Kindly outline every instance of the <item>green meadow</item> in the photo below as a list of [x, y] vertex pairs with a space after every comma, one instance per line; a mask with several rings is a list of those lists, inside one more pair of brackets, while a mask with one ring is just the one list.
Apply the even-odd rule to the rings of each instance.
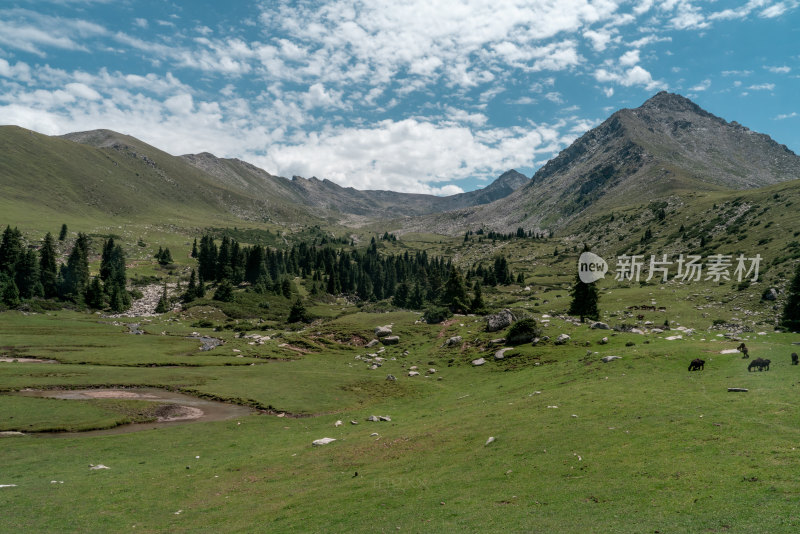
[[[140, 401], [103, 402], [0, 396], [0, 430], [24, 432], [0, 437], [3, 454], [2, 497], [1, 531], [162, 532], [224, 531], [231, 532], [455, 532], [792, 532], [800, 526], [796, 476], [800, 463], [800, 408], [795, 400], [800, 368], [789, 364], [795, 334], [743, 333], [752, 356], [771, 358], [771, 371], [749, 373], [740, 354], [721, 354], [737, 344], [704, 328], [675, 340], [664, 339], [681, 331], [645, 335], [590, 329], [550, 314], [531, 311], [551, 339], [564, 332], [572, 337], [568, 343], [516, 346], [497, 362], [481, 317], [458, 316], [438, 326], [419, 323], [417, 312], [365, 313], [347, 306], [344, 313], [298, 331], [258, 331], [272, 338], [258, 346], [228, 330], [199, 332], [225, 339], [225, 344], [205, 353], [186, 334], [195, 330], [181, 314], [151, 318], [144, 335], [132, 335], [109, 318], [68, 311], [24, 315], [17, 312], [0, 313], [0, 332], [5, 357], [54, 359], [61, 363], [0, 362], [0, 388], [7, 392], [28, 388], [95, 388], [157, 386], [259, 407], [262, 413], [219, 422], [198, 422], [116, 435], [39, 433], [35, 431], [103, 428], [148, 417]], [[384, 347], [382, 367], [372, 371], [360, 357], [378, 349], [359, 346], [382, 324], [391, 324], [401, 343]], [[706, 360], [705, 371], [688, 373], [687, 363], [697, 356]], [[443, 347], [446, 338], [462, 335], [463, 344]], [[333, 437], [334, 443], [313, 448], [312, 440]], [[369, 415], [389, 415], [392, 421], [369, 422]], [[480, 356], [488, 362], [476, 368], [470, 361]], [[728, 387], [748, 388], [748, 393], [728, 393]], [[605, 355], [622, 356], [617, 361], [601, 362]], [[104, 464], [110, 469], [91, 470], [88, 465]], [[407, 375], [417, 365], [420, 376]]]

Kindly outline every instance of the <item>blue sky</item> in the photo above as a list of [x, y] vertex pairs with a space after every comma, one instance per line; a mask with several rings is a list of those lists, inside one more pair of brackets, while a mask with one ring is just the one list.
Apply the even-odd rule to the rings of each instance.
[[682, 94], [712, 113], [766, 134], [800, 154], [800, 0], [633, 0], [362, 0], [233, 2], [97, 0], [4, 1], [0, 8], [0, 124], [14, 124], [50, 135], [105, 127], [131, 135], [173, 154], [205, 152], [246, 160], [276, 175], [328, 178], [342, 185], [360, 188], [449, 194], [484, 186], [512, 167], [528, 176], [572, 141], [618, 109], [638, 106], [661, 89]]

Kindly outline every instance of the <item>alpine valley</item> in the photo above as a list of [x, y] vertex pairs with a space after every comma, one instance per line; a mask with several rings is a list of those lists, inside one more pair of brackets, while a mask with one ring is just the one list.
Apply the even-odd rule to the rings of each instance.
[[[621, 109], [584, 134], [529, 178], [510, 168], [485, 188], [450, 196], [352, 189], [320, 177], [281, 177], [241, 160], [204, 153], [175, 156], [122, 133], [99, 129], [52, 137], [11, 125], [0, 128], [0, 366], [1, 530], [29, 532], [793, 532], [800, 528], [795, 473], [800, 468], [796, 357], [800, 335], [800, 157], [772, 138], [711, 114], [683, 96], [660, 91], [635, 109]], [[591, 285], [579, 281], [579, 258], [587, 251], [598, 257], [600, 279]]]

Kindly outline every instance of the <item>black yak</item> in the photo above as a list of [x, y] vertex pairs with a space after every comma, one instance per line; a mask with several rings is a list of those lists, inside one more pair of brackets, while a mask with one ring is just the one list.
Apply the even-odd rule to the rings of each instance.
[[697, 358], [693, 360], [689, 363], [688, 371], [704, 370], [704, 360]]
[[759, 371], [769, 370], [769, 366], [771, 362], [769, 359], [756, 358], [749, 363], [748, 367], [748, 371], [752, 371], [753, 368], [755, 368]]
[[798, 354], [796, 353], [792, 353], [791, 356], [792, 365], [798, 365]]

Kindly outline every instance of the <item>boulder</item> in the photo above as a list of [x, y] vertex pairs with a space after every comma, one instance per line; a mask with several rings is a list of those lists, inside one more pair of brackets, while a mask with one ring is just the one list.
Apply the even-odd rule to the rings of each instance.
[[381, 338], [392, 335], [392, 325], [385, 325], [376, 327], [374, 332], [377, 338]]
[[571, 339], [569, 335], [561, 333], [558, 337], [557, 337], [554, 343], [557, 345], [561, 345], [565, 344]]
[[496, 438], [492, 436], [488, 438], [485, 444], [485, 446], [487, 446], [495, 441]]
[[429, 374], [434, 374], [436, 373], [436, 369], [434, 368], [429, 368], [427, 372]]
[[497, 345], [501, 345], [505, 344], [506, 340], [505, 338], [497, 338], [490, 341], [489, 340], [489, 345], [495, 346]]
[[512, 350], [512, 348], [505, 348], [498, 350], [494, 355], [495, 360], [500, 360], [504, 359], [505, 355], [506, 352]]
[[605, 364], [614, 360], [621, 359], [621, 357], [619, 356], [614, 355], [610, 355], [602, 358], [602, 360]]
[[388, 416], [379, 416], [379, 420], [382, 421], [387, 422], [391, 422], [391, 418]]
[[419, 376], [420, 373], [417, 371], [409, 371], [408, 374], [409, 377], [412, 377]]
[[487, 361], [483, 358], [479, 358], [477, 359], [476, 359], [471, 362], [473, 366], [480, 366], [485, 364], [486, 362]]
[[773, 301], [777, 300], [778, 294], [777, 290], [774, 288], [770, 288], [763, 292], [762, 299], [769, 301]]
[[608, 330], [612, 329], [610, 327], [607, 323], [601, 322], [598, 321], [591, 324], [590, 328], [593, 329], [601, 329]]
[[598, 343], [602, 345], [607, 344], [608, 342], [608, 337], [603, 337]]
[[388, 381], [396, 381], [396, 377], [394, 375], [390, 374], [386, 377], [387, 382]]
[[378, 416], [372, 415], [368, 417], [367, 420], [373, 422], [378, 422], [379, 420]]
[[487, 325], [486, 330], [489, 332], [493, 332], [504, 329], [510, 326], [516, 319], [510, 309], [505, 309], [497, 313], [487, 316]]
[[375, 346], [379, 343], [379, 340], [377, 339], [373, 339], [365, 345], [365, 348], [371, 348]]
[[382, 338], [382, 343], [385, 345], [393, 345], [398, 344], [400, 339], [399, 336], [389, 336]]
[[312, 444], [314, 446], [319, 446], [326, 445], [334, 441], [336, 441], [336, 439], [332, 438], [325, 437], [325, 438], [318, 439], [313, 441]]
[[447, 340], [443, 345], [443, 346], [450, 347], [460, 345], [462, 342], [462, 336], [454, 336], [447, 339]]
[[350, 421], [351, 425], [358, 425], [358, 421], [354, 420], [352, 420]]
[[338, 427], [342, 425], [343, 424], [341, 420], [337, 420], [334, 424], [335, 427]]

